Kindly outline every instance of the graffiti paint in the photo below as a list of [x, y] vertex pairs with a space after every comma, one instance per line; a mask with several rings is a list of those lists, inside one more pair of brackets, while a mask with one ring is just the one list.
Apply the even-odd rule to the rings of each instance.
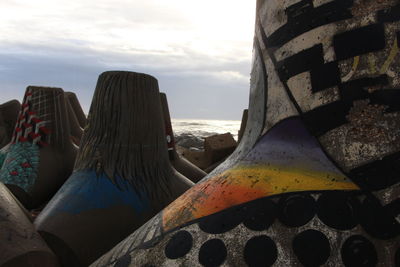
[[37, 145], [27, 142], [23, 143], [18, 143], [11, 146], [6, 156], [5, 157], [3, 166], [0, 171], [1, 182], [5, 184], [13, 184], [17, 185], [21, 188], [27, 192], [31, 189], [36, 179], [37, 175], [37, 171], [39, 164], [39, 148]]
[[96, 262], [92, 266], [171, 266], [175, 265], [230, 266], [338, 266], [398, 266], [400, 225], [399, 220], [400, 151], [397, 146], [399, 142], [400, 81], [397, 46], [400, 26], [399, 1], [364, 1], [340, 0], [326, 1], [296, 0], [257, 1], [257, 9], [250, 97], [249, 123], [240, 146], [226, 162]]
[[7, 153], [4, 158], [4, 162], [0, 172], [0, 181], [6, 184], [13, 184], [18, 186], [27, 192], [31, 189], [36, 180], [39, 163], [39, 148], [48, 145], [47, 137], [50, 133], [50, 131], [46, 126], [46, 122], [39, 118], [36, 111], [33, 110], [32, 103], [32, 97], [33, 95], [32, 88], [28, 88], [25, 94], [23, 103], [22, 103], [20, 112], [18, 116], [11, 142], [11, 143], [7, 148]]
[[149, 208], [149, 201], [145, 195], [143, 194], [139, 196], [132, 187], [127, 180], [120, 177], [114, 177], [114, 182], [103, 173], [98, 174], [93, 170], [75, 171], [60, 189], [55, 197], [51, 201], [48, 206], [52, 208], [53, 204], [56, 208], [50, 210], [50, 213], [47, 213], [46, 209], [42, 212], [47, 216], [54, 216], [59, 212], [63, 212], [75, 214], [95, 209], [100, 209], [111, 208], [114, 206], [123, 205], [130, 206], [134, 212], [140, 214], [144, 210]]
[[329, 161], [324, 154], [318, 147], [316, 140], [309, 135], [299, 119], [292, 118], [285, 121], [276, 126], [261, 139], [247, 156], [233, 168], [217, 176], [204, 181], [199, 185], [191, 189], [181, 197], [163, 210], [163, 229], [167, 231], [193, 220], [215, 213], [230, 207], [264, 197], [290, 192], [337, 190], [359, 190], [359, 188], [333, 165]]

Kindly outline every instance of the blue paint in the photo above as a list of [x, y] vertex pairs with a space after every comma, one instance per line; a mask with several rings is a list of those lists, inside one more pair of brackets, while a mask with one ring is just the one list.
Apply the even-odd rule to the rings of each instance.
[[86, 170], [82, 171], [78, 171], [73, 173], [48, 204], [41, 214], [43, 218], [58, 212], [65, 212], [75, 214], [90, 210], [97, 209], [112, 208], [110, 207], [125, 205], [132, 207], [133, 212], [140, 213], [149, 208], [150, 204], [148, 198], [144, 195], [140, 197], [130, 185], [128, 181], [120, 177], [116, 177], [115, 181], [118, 185], [115, 184], [104, 174], [97, 175], [94, 170]]
[[36, 181], [38, 168], [39, 164], [39, 153], [40, 155], [39, 147], [35, 144], [27, 142], [11, 144], [5, 156], [3, 164], [0, 171], [0, 182], [7, 184], [11, 184], [16, 185], [23, 189], [24, 191], [29, 192], [33, 186]]
[[309, 133], [300, 117], [293, 117], [284, 120], [278, 123], [259, 139], [255, 146], [241, 162], [241, 164], [250, 166], [254, 165], [290, 166], [291, 168], [306, 169], [323, 172], [342, 173], [327, 157], [321, 147], [316, 138]]
[[8, 153], [2, 150], [0, 150], [0, 170], [2, 165], [3, 165], [3, 163], [5, 160], [7, 154]]

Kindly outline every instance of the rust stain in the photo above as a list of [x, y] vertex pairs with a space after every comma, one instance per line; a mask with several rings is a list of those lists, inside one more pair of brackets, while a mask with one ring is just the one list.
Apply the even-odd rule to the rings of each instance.
[[388, 132], [385, 128], [384, 124], [380, 123], [384, 120], [384, 112], [386, 111], [387, 107], [383, 105], [370, 105], [368, 100], [361, 100], [359, 101], [355, 101], [352, 108], [346, 118], [350, 123], [351, 127], [349, 130], [350, 138], [357, 140], [361, 140], [365, 143], [375, 143], [378, 139], [385, 143], [385, 140], [391, 140]]
[[389, 8], [397, 4], [397, 0], [357, 0], [359, 1], [355, 1], [355, 3], [351, 9], [353, 16], [361, 16], [368, 15], [379, 10]]

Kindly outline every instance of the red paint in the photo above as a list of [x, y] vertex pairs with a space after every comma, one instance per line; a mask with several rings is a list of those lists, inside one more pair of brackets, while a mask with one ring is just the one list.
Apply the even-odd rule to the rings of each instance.
[[29, 132], [29, 137], [33, 139], [34, 139], [40, 136], [40, 134], [32, 132], [30, 134]]
[[32, 166], [27, 162], [25, 162], [20, 165], [24, 168], [28, 168]]
[[39, 131], [43, 133], [44, 134], [48, 134], [52, 131], [51, 130], [43, 126], [39, 128]]
[[31, 121], [35, 122], [33, 123], [39, 123], [43, 121], [37, 118], [32, 118]]
[[48, 146], [48, 143], [41, 141], [40, 142], [39, 140], [38, 145], [42, 147]]
[[29, 140], [27, 138], [20, 136], [22, 137], [19, 137], [18, 141], [21, 142], [26, 142]]
[[25, 128], [26, 129], [32, 127], [32, 125], [28, 123], [23, 123], [23, 125]]

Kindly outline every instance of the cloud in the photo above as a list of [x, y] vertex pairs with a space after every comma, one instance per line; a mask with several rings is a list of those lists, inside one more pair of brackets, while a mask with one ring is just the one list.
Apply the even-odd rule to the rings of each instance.
[[[147, 73], [152, 75], [159, 80], [160, 91], [166, 92], [169, 100], [172, 116], [179, 118], [191, 118], [240, 119], [241, 113], [248, 103], [242, 99], [247, 99], [248, 91], [248, 62], [244, 61], [232, 62], [206, 57], [187, 50], [182, 56], [163, 54], [150, 54], [136, 53], [130, 54], [106, 52], [76, 47], [46, 47], [24, 46], [23, 53], [18, 46], [14, 44], [12, 51], [0, 52], [0, 83], [2, 87], [1, 103], [16, 97], [21, 99], [25, 88], [29, 85], [39, 85], [60, 87], [67, 91], [75, 91], [80, 99], [85, 110], [89, 108], [98, 75], [103, 71], [112, 70], [126, 70]], [[6, 50], [1, 45], [0, 51]]]
[[[167, 93], [173, 118], [188, 118], [240, 119], [242, 111], [247, 106], [254, 14], [254, 3], [250, 8], [241, 1], [218, 0], [218, 2], [207, 0], [201, 2], [189, 0], [149, 1], [106, 0], [88, 1], [37, 0], [32, 2], [4, 0], [0, 4], [0, 82], [2, 86], [0, 98], [1, 103], [7, 101], [11, 98], [22, 98], [23, 92], [27, 85], [39, 85], [56, 86], [77, 92], [86, 111], [89, 107], [98, 75], [105, 70], [129, 70], [151, 74], [159, 80], [160, 90]], [[252, 14], [245, 22], [241, 21], [247, 13]]]

